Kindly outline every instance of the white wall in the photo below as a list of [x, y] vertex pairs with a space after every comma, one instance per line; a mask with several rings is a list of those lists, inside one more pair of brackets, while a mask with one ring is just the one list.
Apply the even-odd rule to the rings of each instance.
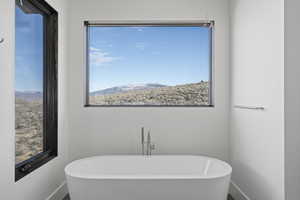
[[287, 200], [298, 200], [300, 196], [300, 161], [299, 157], [300, 147], [300, 137], [299, 133], [300, 127], [300, 87], [299, 80], [300, 70], [299, 63], [300, 41], [299, 37], [300, 33], [299, 23], [298, 21], [300, 17], [299, 8], [300, 10], [300, 2], [292, 0], [285, 0], [285, 167], [286, 171], [285, 175], [286, 183], [286, 188]]
[[230, 158], [233, 169], [233, 180], [242, 190], [245, 194], [253, 200], [284, 200], [284, 4], [284, 0], [231, 0], [231, 48], [232, 58], [231, 63], [232, 81], [231, 85], [232, 89], [232, 105], [237, 104], [259, 106], [266, 106], [266, 111], [243, 110], [231, 108], [230, 154]]
[[65, 57], [66, 47], [66, 8], [65, 1], [59, 0], [49, 0], [49, 3], [58, 10], [59, 14], [59, 134], [59, 156], [41, 167], [22, 179], [15, 183], [14, 178], [14, 163], [15, 151], [14, 146], [15, 142], [14, 133], [14, 60], [14, 15], [15, 1], [7, 0], [0, 0], [0, 37], [5, 37], [5, 42], [0, 45], [0, 125], [1, 129], [0, 150], [0, 189], [0, 199], [7, 200], [42, 200], [47, 198], [64, 180], [63, 168], [67, 160], [67, 130], [65, 102], [66, 101], [65, 94], [66, 79], [65, 69], [66, 61]]
[[[73, 0], [70, 7], [69, 27], [70, 31], [69, 40], [69, 54], [68, 85], [70, 129], [70, 156], [71, 160], [86, 156], [104, 154], [137, 153], [140, 140], [140, 126], [151, 128], [154, 141], [157, 147], [156, 153], [179, 153], [204, 154], [220, 158], [224, 160], [228, 160], [228, 124], [229, 58], [228, 47], [229, 32], [228, 1], [220, 0], [189, 0], [183, 1], [163, 0], [121, 0]], [[84, 108], [84, 90], [85, 84], [84, 80], [85, 72], [84, 49], [84, 33], [83, 20], [192, 20], [212, 19], [216, 20], [215, 43], [215, 100], [216, 104], [215, 108], [99, 108]]]

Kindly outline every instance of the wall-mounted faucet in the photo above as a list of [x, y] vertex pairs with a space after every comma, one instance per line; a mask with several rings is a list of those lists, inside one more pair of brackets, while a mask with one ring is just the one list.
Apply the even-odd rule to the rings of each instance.
[[[142, 127], [141, 132], [141, 137], [142, 151], [142, 155], [150, 155], [152, 154], [152, 150], [155, 150], [155, 146], [156, 145], [152, 144], [151, 140], [151, 136], [150, 131], [148, 131], [147, 140], [145, 143], [145, 138], [144, 127]], [[146, 146], [146, 153], [145, 150], [145, 144]]]

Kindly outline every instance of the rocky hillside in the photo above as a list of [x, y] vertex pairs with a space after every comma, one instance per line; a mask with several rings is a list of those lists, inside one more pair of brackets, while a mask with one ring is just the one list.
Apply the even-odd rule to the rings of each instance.
[[27, 95], [25, 99], [16, 98], [15, 106], [16, 106], [15, 114], [16, 118], [15, 122], [16, 138], [16, 144], [15, 148], [16, 156], [16, 163], [26, 160], [31, 157], [41, 152], [43, 148], [43, 141], [42, 136], [43, 122], [42, 124], [43, 116], [43, 108], [41, 99], [37, 100], [24, 100], [27, 99]]
[[208, 98], [209, 86], [208, 82], [201, 82], [197, 83], [181, 85], [164, 87], [160, 87], [151, 89], [126, 91], [118, 93], [113, 94], [95, 95], [90, 95], [90, 104], [93, 105], [208, 105]]

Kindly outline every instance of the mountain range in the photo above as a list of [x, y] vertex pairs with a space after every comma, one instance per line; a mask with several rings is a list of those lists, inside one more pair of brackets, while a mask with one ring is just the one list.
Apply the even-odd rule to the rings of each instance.
[[110, 94], [121, 93], [129, 91], [144, 90], [154, 89], [156, 88], [167, 87], [167, 85], [160, 84], [154, 83], [148, 83], [146, 84], [133, 84], [121, 86], [119, 86], [108, 88], [102, 90], [98, 90], [93, 92], [90, 92], [90, 96], [94, 96]]
[[15, 91], [15, 96], [16, 98], [25, 100], [30, 101], [42, 99], [43, 95], [43, 93], [39, 91]]
[[[127, 85], [119, 86], [108, 88], [101, 90], [94, 91], [90, 93], [91, 96], [95, 96], [109, 94], [123, 93], [124, 92], [130, 91], [145, 90], [158, 88], [167, 87], [167, 85], [152, 83], [148, 83], [146, 84], [131, 84]], [[25, 100], [30, 101], [42, 99], [43, 95], [43, 93], [39, 91], [15, 91], [15, 94], [16, 98]]]

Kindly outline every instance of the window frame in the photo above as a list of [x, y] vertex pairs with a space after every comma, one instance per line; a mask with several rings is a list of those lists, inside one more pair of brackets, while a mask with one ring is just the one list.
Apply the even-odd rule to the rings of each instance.
[[58, 139], [58, 104], [57, 106], [58, 98], [58, 76], [57, 72], [58, 64], [58, 12], [53, 8], [44, 0], [15, 0], [15, 6], [17, 6], [25, 12], [37, 11], [43, 15], [44, 19], [44, 47], [43, 45], [44, 53], [43, 80], [43, 152], [40, 153], [26, 160], [19, 163], [15, 163], [15, 181], [17, 181], [54, 158], [58, 155], [58, 147], [57, 143]]
[[[85, 65], [86, 65], [85, 70], [85, 82], [84, 107], [215, 107], [214, 96], [214, 43], [215, 21], [213, 20], [192, 20], [186, 21], [170, 20], [166, 21], [156, 20], [149, 21], [145, 20], [139, 21], [140, 20], [118, 21], [108, 21], [110, 20], [102, 21], [84, 21], [83, 25], [85, 29]], [[186, 26], [187, 27], [196, 26], [203, 27], [203, 26], [211, 28], [210, 41], [210, 53], [209, 51], [210, 56], [209, 60], [210, 64], [209, 75], [209, 90], [208, 105], [97, 105], [89, 103], [89, 81], [90, 83], [89, 76], [90, 71], [89, 68], [89, 28], [94, 26], [105, 27], [109, 26], [116, 27], [121, 27], [123, 26], [128, 27], [133, 26], [131, 27], [136, 27], [143, 26], [141, 27], [154, 26], [178, 26], [182, 27]]]

